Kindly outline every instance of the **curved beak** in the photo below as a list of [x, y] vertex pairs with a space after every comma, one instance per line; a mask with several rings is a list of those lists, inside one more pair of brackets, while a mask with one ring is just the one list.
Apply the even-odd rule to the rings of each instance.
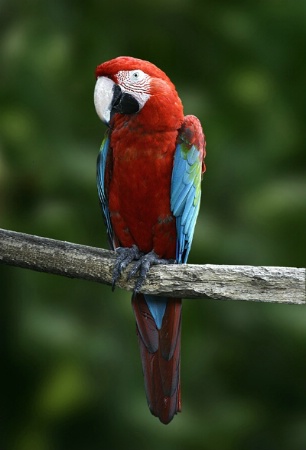
[[111, 117], [111, 113], [114, 94], [116, 84], [110, 79], [102, 76], [98, 78], [95, 86], [94, 95], [94, 102], [96, 111], [98, 115], [103, 122], [108, 125], [110, 121]]

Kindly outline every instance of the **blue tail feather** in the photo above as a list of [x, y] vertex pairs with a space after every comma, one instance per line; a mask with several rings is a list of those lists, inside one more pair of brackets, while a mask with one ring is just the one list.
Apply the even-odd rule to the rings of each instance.
[[145, 300], [152, 315], [156, 324], [157, 328], [160, 330], [161, 328], [163, 319], [167, 304], [167, 299], [168, 298], [149, 295], [144, 295]]

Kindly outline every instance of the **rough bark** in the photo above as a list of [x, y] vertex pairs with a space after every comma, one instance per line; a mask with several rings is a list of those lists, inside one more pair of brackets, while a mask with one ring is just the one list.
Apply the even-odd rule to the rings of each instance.
[[[152, 294], [186, 298], [208, 298], [218, 300], [237, 300], [281, 303], [302, 304], [306, 305], [305, 288], [305, 268], [234, 266], [226, 265], [189, 265], [180, 265], [156, 266], [151, 268], [141, 292]], [[113, 265], [115, 260], [115, 253], [107, 250], [10, 231], [0, 229], [0, 263], [64, 276], [72, 278], [78, 278], [111, 285]], [[118, 282], [116, 286], [129, 290], [133, 290], [134, 280], [128, 281], [124, 275]]]

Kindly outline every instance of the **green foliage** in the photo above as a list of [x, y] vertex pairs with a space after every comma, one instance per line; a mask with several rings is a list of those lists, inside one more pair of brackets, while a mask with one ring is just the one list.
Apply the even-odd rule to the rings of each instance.
[[[106, 235], [98, 203], [95, 182], [95, 162], [104, 131], [93, 107], [94, 69], [99, 63], [119, 55], [131, 55], [152, 61], [165, 71], [176, 85], [185, 106], [185, 113], [198, 115], [207, 135], [207, 170], [203, 183], [202, 205], [189, 262], [199, 263], [303, 266], [305, 262], [306, 198], [305, 158], [305, 69], [306, 11], [304, 1], [256, 1], [168, 0], [117, 2], [12, 0], [1, 5], [0, 80], [0, 227], [90, 245], [107, 247]], [[114, 448], [243, 450], [306, 449], [306, 326], [306, 311], [304, 307], [201, 301], [184, 301], [182, 348], [183, 413], [165, 428], [147, 411], [134, 323], [128, 294], [118, 290], [113, 295], [108, 287], [2, 266], [0, 270], [4, 401], [2, 407], [3, 450], [90, 450]]]

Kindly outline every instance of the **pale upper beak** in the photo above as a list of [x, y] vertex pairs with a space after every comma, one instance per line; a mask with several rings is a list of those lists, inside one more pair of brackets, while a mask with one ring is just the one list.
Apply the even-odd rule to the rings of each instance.
[[96, 111], [101, 120], [106, 124], [109, 124], [111, 117], [112, 107], [114, 92], [116, 84], [110, 79], [106, 77], [101, 76], [97, 80], [95, 87], [94, 94], [94, 102]]

